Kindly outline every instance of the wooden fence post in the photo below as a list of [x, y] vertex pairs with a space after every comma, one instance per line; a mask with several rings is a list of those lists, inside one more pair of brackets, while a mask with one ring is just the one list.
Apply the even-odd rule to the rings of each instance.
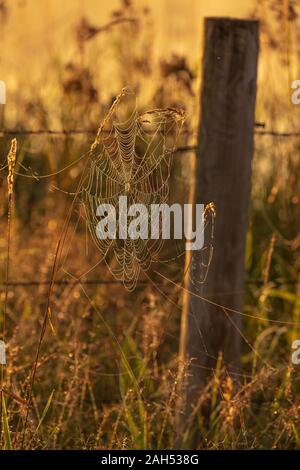
[[[257, 21], [222, 18], [205, 18], [205, 45], [203, 61], [203, 70], [201, 104], [201, 115], [199, 131], [199, 148], [196, 165], [195, 192], [196, 203], [206, 203], [213, 202], [216, 208], [213, 257], [205, 283], [199, 288], [189, 282], [188, 286], [190, 291], [220, 305], [239, 311], [243, 310], [243, 290], [245, 266], [245, 246], [248, 218], [248, 207], [251, 184], [251, 163], [253, 151], [253, 137], [256, 91], [257, 64], [259, 45], [259, 25]], [[223, 362], [231, 370], [239, 365], [241, 342], [241, 316], [206, 302], [190, 294], [183, 310], [180, 352], [181, 360], [193, 358], [190, 366], [185, 397], [189, 406], [196, 400], [211, 374], [211, 369], [215, 368], [218, 355], [222, 352]], [[193, 255], [190, 269], [191, 277], [197, 281], [200, 277], [201, 266], [198, 255]]]

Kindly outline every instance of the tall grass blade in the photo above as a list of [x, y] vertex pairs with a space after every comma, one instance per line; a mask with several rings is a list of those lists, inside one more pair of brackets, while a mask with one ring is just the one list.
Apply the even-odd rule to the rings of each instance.
[[41, 418], [40, 419], [37, 427], [35, 431], [35, 433], [38, 432], [38, 431], [42, 424], [47, 414], [52, 401], [55, 390], [53, 388], [53, 390], [50, 395], [47, 402], [42, 414]]
[[10, 432], [8, 420], [7, 411], [6, 407], [5, 398], [3, 394], [2, 395], [2, 418], [4, 435], [5, 443], [5, 450], [12, 450], [12, 446]]

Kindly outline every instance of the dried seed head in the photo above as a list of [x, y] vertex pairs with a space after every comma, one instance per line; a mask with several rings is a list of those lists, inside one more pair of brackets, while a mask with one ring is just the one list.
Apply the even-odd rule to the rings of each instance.
[[8, 182], [8, 195], [11, 196], [13, 192], [14, 171], [15, 167], [16, 159], [17, 144], [17, 140], [14, 138], [11, 143], [10, 151], [9, 152], [7, 157], [8, 169], [7, 184]]

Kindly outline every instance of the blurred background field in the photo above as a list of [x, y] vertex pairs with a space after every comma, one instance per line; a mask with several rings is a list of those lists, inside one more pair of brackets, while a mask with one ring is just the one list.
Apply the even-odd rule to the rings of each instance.
[[[10, 249], [10, 280], [39, 281], [38, 285], [9, 285], [6, 330], [7, 364], [3, 385], [7, 414], [3, 414], [2, 448], [162, 448], [189, 447], [200, 428], [203, 437], [198, 447], [212, 449], [235, 448], [300, 448], [299, 366], [291, 366], [291, 343], [300, 336], [299, 326], [269, 322], [271, 320], [300, 323], [300, 250], [300, 137], [271, 135], [272, 131], [291, 133], [300, 132], [300, 107], [291, 105], [291, 82], [300, 78], [299, 4], [291, 0], [238, 1], [158, 0], [150, 2], [123, 0], [104, 1], [56, 0], [1, 0], [0, 5], [0, 28], [1, 34], [0, 77], [7, 85], [7, 104], [1, 108], [0, 128], [12, 134], [0, 132], [1, 158], [4, 167], [14, 130], [18, 141]], [[202, 395], [198, 408], [187, 423], [178, 442], [175, 423], [177, 409], [178, 347], [182, 293], [167, 283], [139, 285], [135, 292], [129, 293], [120, 285], [57, 285], [52, 293], [51, 316], [38, 361], [32, 406], [27, 420], [25, 398], [40, 333], [48, 289], [45, 283], [50, 279], [55, 244], [72, 199], [67, 193], [73, 191], [82, 169], [81, 164], [71, 166], [69, 170], [57, 173], [88, 151], [100, 123], [123, 86], [129, 85], [136, 91], [140, 110], [172, 106], [185, 109], [187, 117], [178, 146], [195, 145], [199, 112], [203, 18], [210, 15], [259, 18], [261, 22], [261, 50], [259, 68], [254, 163], [246, 262], [247, 270], [244, 313], [261, 317], [260, 322], [248, 317], [244, 322], [244, 347], [240, 388], [237, 394], [220, 361], [212, 381]], [[97, 262], [97, 253], [86, 237], [84, 223], [69, 242], [69, 252], [63, 267], [75, 277], [88, 270]], [[7, 189], [5, 167], [0, 174], [0, 250], [1, 312], [4, 312], [7, 247]], [[175, 154], [171, 193], [185, 200], [189, 188], [194, 151]], [[72, 135], [26, 134], [26, 130], [45, 131], [50, 130], [88, 130], [92, 132]], [[104, 265], [92, 272], [89, 278], [110, 279]], [[208, 421], [203, 418], [202, 409], [208, 402], [211, 413]], [[176, 271], [167, 273], [177, 281], [180, 274]], [[54, 174], [48, 178], [38, 178], [47, 174]]]

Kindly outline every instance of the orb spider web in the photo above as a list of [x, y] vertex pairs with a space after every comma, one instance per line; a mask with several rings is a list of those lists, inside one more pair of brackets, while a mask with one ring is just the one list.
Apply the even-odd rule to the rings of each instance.
[[[184, 119], [184, 111], [172, 108], [156, 109], [142, 113], [138, 112], [135, 95], [130, 89], [124, 89], [114, 102], [103, 124], [99, 129], [96, 139], [90, 150], [88, 169], [80, 193], [88, 229], [94, 242], [113, 277], [122, 283], [130, 291], [135, 289], [141, 273], [146, 273], [154, 262], [160, 261], [159, 256], [165, 241], [161, 236], [162, 227], [158, 219], [156, 229], [159, 234], [158, 240], [143, 236], [151, 223], [151, 204], [163, 204], [168, 202], [172, 158]], [[97, 214], [97, 209], [100, 204], [110, 204], [116, 209], [117, 231], [119, 227], [119, 197], [126, 195], [128, 207], [134, 204], [141, 204], [148, 209], [148, 218], [140, 228], [141, 237], [136, 239], [129, 238], [123, 239], [118, 238], [112, 239], [98, 238], [96, 228], [99, 221]], [[183, 253], [176, 255], [173, 260], [184, 255]]]

